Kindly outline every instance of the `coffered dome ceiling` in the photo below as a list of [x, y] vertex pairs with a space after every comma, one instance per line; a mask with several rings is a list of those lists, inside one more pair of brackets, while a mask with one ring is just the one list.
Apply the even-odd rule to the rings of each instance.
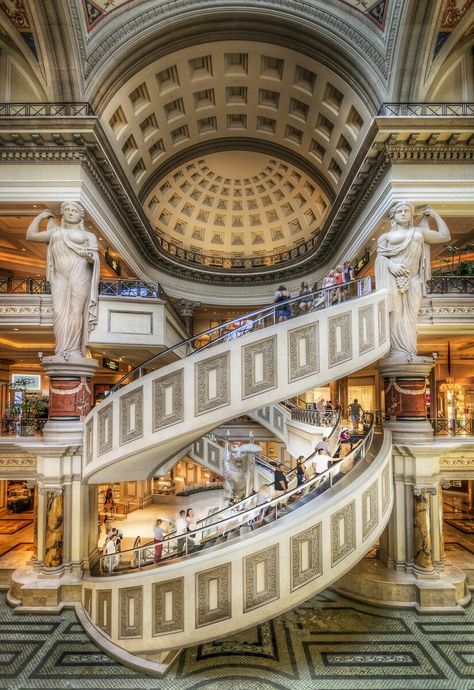
[[[280, 264], [314, 249], [319, 242], [324, 220], [343, 184], [371, 121], [367, 106], [353, 88], [328, 67], [303, 54], [279, 46], [249, 41], [226, 41], [193, 46], [168, 55], [141, 70], [118, 89], [103, 111], [102, 122], [119, 159], [155, 230], [161, 248], [174, 261], [227, 268], [250, 268], [238, 260], [248, 257], [266, 257], [266, 265]], [[204, 255], [215, 258], [208, 261], [200, 258]]]

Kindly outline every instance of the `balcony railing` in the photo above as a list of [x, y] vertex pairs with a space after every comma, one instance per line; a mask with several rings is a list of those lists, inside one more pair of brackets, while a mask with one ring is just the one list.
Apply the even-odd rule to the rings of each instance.
[[0, 103], [0, 117], [87, 117], [94, 116], [95, 114], [90, 104], [86, 102], [51, 102], [47, 103]]
[[157, 298], [167, 300], [167, 296], [162, 287], [157, 283], [150, 283], [142, 281], [132, 280], [116, 280], [112, 281], [100, 281], [99, 286], [99, 294], [102, 296], [144, 298]]
[[445, 276], [437, 276], [428, 281], [428, 294], [474, 294], [474, 277], [464, 276], [455, 276], [447, 275]]
[[379, 116], [404, 117], [443, 117], [470, 116], [474, 115], [474, 103], [383, 103], [378, 113]]
[[435, 435], [440, 436], [447, 436], [451, 437], [464, 436], [474, 436], [474, 420], [437, 418], [430, 420]]
[[50, 294], [50, 283], [44, 279], [28, 278], [0, 278], [0, 294]]

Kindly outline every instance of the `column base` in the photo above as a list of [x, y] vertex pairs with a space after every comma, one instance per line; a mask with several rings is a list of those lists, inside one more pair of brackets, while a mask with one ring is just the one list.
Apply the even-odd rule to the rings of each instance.
[[384, 428], [390, 429], [392, 434], [392, 440], [394, 444], [413, 445], [425, 444], [433, 440], [433, 429], [430, 423], [427, 419], [422, 419], [418, 421], [405, 420], [387, 421], [383, 423]]
[[364, 558], [358, 565], [334, 584], [332, 588], [343, 595], [348, 597], [382, 606], [415, 608], [421, 613], [463, 613], [465, 607], [472, 597], [468, 589], [465, 574], [457, 568], [447, 566], [442, 572], [434, 571], [434, 576], [418, 576], [413, 572], [401, 572], [387, 567], [379, 561]]
[[7, 595], [7, 602], [19, 613], [58, 613], [66, 605], [81, 601], [82, 585], [82, 572], [79, 578], [77, 573], [63, 571], [47, 573], [38, 571], [30, 567], [26, 566], [16, 570], [12, 576], [10, 588]]

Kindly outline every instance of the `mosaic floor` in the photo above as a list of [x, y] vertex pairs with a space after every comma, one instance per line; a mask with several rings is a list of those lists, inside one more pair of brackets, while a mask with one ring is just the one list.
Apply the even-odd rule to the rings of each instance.
[[0, 595], [0, 688], [11, 690], [43, 689], [166, 690], [271, 690], [474, 690], [474, 605], [468, 608], [465, 615], [418, 615], [412, 611], [383, 609], [357, 604], [327, 591], [302, 606], [281, 617], [228, 639], [184, 650], [163, 679], [149, 677], [127, 669], [102, 653], [85, 635], [73, 612], [68, 610], [57, 616], [15, 616], [6, 604], [4, 595]]

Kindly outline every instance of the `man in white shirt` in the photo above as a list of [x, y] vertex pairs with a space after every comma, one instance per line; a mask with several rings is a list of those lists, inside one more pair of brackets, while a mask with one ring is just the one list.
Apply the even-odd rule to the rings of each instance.
[[[185, 511], [181, 509], [179, 516], [176, 520], [176, 535], [185, 535], [187, 531], [187, 523], [185, 517]], [[178, 556], [182, 555], [184, 549], [185, 541], [185, 537], [179, 537], [177, 540], [177, 554]]]
[[313, 466], [315, 474], [315, 476], [320, 474], [327, 470], [329, 466], [333, 459], [330, 455], [326, 454], [323, 449], [318, 450], [318, 454], [313, 462]]

